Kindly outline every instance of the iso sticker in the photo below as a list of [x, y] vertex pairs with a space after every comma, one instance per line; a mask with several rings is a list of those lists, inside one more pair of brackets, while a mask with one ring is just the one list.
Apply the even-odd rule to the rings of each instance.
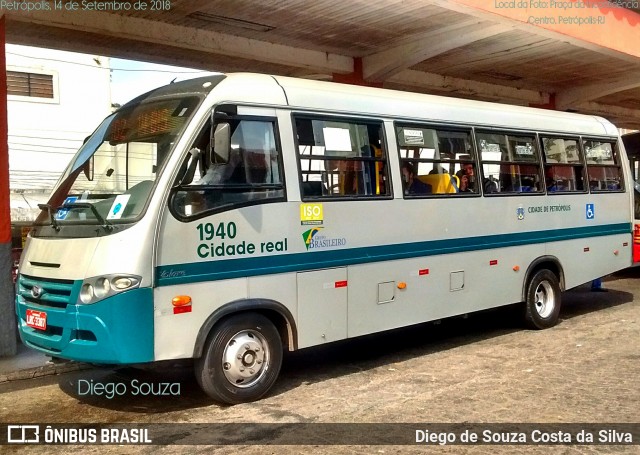
[[323, 205], [320, 203], [308, 203], [306, 204], [300, 204], [300, 215], [301, 225], [323, 225]]

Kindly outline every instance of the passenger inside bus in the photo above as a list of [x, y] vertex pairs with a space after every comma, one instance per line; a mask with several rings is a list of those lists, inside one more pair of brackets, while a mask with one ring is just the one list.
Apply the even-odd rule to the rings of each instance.
[[[455, 173], [460, 182], [459, 188], [459, 192], [468, 193], [475, 193], [478, 191], [476, 187], [476, 179], [474, 165], [471, 163], [462, 163], [462, 169]], [[498, 191], [497, 187], [497, 183], [490, 178], [484, 178], [482, 182], [484, 193], [494, 193]]]
[[554, 166], [548, 166], [545, 171], [545, 176], [546, 184], [548, 192], [557, 192], [566, 191], [570, 189], [565, 184], [565, 180], [559, 179], [554, 170]]
[[415, 176], [414, 166], [411, 162], [405, 161], [402, 165], [402, 170], [404, 185], [405, 183], [404, 190], [405, 194], [411, 195], [422, 194], [428, 194], [432, 193], [432, 189], [431, 185], [423, 182]]
[[498, 192], [498, 189], [497, 182], [493, 180], [490, 178], [486, 178], [484, 179], [483, 180], [483, 189], [485, 194], [490, 193], [494, 193]]
[[456, 174], [460, 182], [459, 187], [459, 192], [475, 192], [475, 175], [474, 168], [472, 163], [463, 163], [461, 168]]

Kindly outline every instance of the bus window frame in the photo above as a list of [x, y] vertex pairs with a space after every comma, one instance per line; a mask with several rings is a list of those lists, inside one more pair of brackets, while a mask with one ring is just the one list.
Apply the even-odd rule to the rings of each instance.
[[[578, 135], [574, 136], [569, 134], [555, 133], [546, 133], [538, 133], [540, 153], [542, 158], [543, 172], [545, 191], [546, 195], [583, 195], [589, 193], [589, 189], [587, 171], [587, 166], [582, 147], [582, 137]], [[552, 192], [548, 191], [548, 187], [546, 181], [546, 170], [547, 166], [572, 167], [574, 168], [580, 166], [582, 167], [582, 172], [583, 190], [559, 191]], [[578, 163], [547, 163], [546, 158], [546, 154], [544, 150], [543, 139], [545, 138], [571, 140], [575, 140], [577, 144], [577, 149], [579, 161]]]
[[[288, 201], [286, 178], [284, 167], [283, 148], [277, 116], [243, 115], [232, 115], [222, 119], [216, 118], [216, 120], [245, 121], [258, 121], [273, 124], [274, 138], [278, 153], [278, 169], [281, 180], [283, 195], [279, 197], [243, 201], [206, 209], [191, 215], [183, 215], [176, 210], [175, 200], [177, 193], [182, 191], [186, 193], [193, 192], [200, 192], [214, 189], [218, 186], [222, 189], [225, 185], [180, 185], [175, 183], [181, 166], [177, 166], [175, 175], [171, 177], [173, 184], [170, 188], [167, 203], [170, 212], [178, 221], [186, 223], [198, 220], [213, 215], [245, 207], [264, 204], [284, 202]], [[202, 133], [202, 129], [209, 125], [212, 132], [215, 127], [215, 122], [212, 126], [208, 121], [215, 113], [215, 107], [209, 111], [207, 118], [203, 119], [196, 132], [187, 143], [192, 144]], [[179, 163], [183, 163], [189, 155], [190, 147], [183, 152]], [[209, 148], [201, 153], [209, 153]], [[211, 159], [207, 157], [205, 161]]]
[[[627, 186], [621, 161], [620, 137], [612, 137], [592, 135], [580, 135], [580, 142], [581, 152], [583, 155], [585, 163], [585, 170], [587, 174], [587, 178], [586, 183], [589, 187], [589, 193], [596, 194], [623, 193], [627, 191]], [[594, 167], [617, 168], [620, 179], [620, 188], [615, 190], [592, 190], [589, 179], [590, 177], [589, 168]], [[590, 141], [598, 141], [611, 143], [613, 145], [612, 150], [615, 164], [611, 165], [600, 165], [594, 164], [590, 165], [586, 158], [586, 155], [584, 151], [584, 141]]]
[[512, 135], [525, 135], [533, 137], [533, 144], [535, 148], [534, 154], [537, 158], [537, 162], [513, 161], [506, 162], [501, 160], [499, 161], [488, 160], [488, 164], [493, 164], [538, 165], [538, 176], [541, 187], [538, 191], [526, 192], [521, 191], [517, 192], [512, 191], [506, 192], [497, 191], [495, 192], [485, 192], [482, 184], [483, 196], [490, 197], [502, 197], [525, 196], [529, 197], [542, 196], [546, 195], [546, 188], [544, 182], [544, 165], [542, 153], [539, 143], [539, 137], [541, 132], [537, 130], [519, 129], [505, 129], [498, 127], [475, 126], [473, 129], [473, 136], [476, 146], [477, 158], [479, 162], [481, 181], [483, 182], [489, 178], [485, 176], [483, 165], [485, 163], [482, 159], [479, 147], [479, 141], [477, 135], [482, 133], [489, 134], [497, 134], [509, 136]]
[[[390, 200], [394, 199], [394, 194], [388, 140], [384, 120], [379, 118], [365, 117], [349, 115], [345, 115], [327, 114], [326, 112], [306, 111], [292, 111], [290, 114], [293, 136], [296, 164], [297, 177], [300, 194], [300, 200], [303, 202], [317, 202], [367, 200]], [[350, 159], [347, 161], [374, 162], [380, 162], [384, 164], [386, 169], [386, 194], [382, 195], [360, 195], [356, 194], [348, 195], [323, 195], [305, 196], [303, 189], [303, 173], [301, 163], [300, 145], [296, 125], [296, 119], [302, 119], [319, 120], [371, 125], [379, 126], [382, 156], [382, 160], [366, 158], [358, 158]]]
[[[423, 159], [417, 158], [413, 159], [403, 158], [401, 152], [400, 138], [398, 134], [398, 128], [411, 128], [432, 129], [437, 131], [464, 132], [469, 134], [471, 150], [471, 153], [476, 155], [469, 160], [446, 160], [448, 162], [454, 164], [472, 163], [477, 177], [478, 165], [478, 156], [473, 127], [468, 125], [428, 122], [420, 122], [415, 120], [397, 119], [392, 122], [398, 157], [398, 164], [401, 170], [404, 162], [409, 161], [415, 163], [421, 162], [442, 165], [445, 160], [427, 159]], [[477, 191], [473, 192], [437, 193], [417, 194], [405, 194], [404, 182], [401, 182], [401, 192], [405, 200], [422, 199], [436, 199], [456, 197], [467, 198], [480, 197], [482, 193], [480, 184]], [[450, 176], [455, 176], [455, 173], [449, 173]]]

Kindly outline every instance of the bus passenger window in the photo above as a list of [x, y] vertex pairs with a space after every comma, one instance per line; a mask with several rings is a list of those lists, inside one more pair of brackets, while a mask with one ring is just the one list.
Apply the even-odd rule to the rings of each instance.
[[483, 176], [483, 187], [485, 193], [521, 193], [526, 194], [543, 192], [543, 185], [541, 179], [541, 173], [540, 162], [534, 137], [515, 133], [477, 132], [476, 139], [481, 156]]
[[[471, 144], [471, 135], [469, 130], [459, 129], [446, 129], [420, 125], [396, 125], [396, 134], [403, 173], [411, 174], [413, 170], [413, 178], [403, 181], [403, 192], [406, 197], [420, 197], [436, 195], [469, 194], [478, 193], [475, 180], [475, 154]], [[431, 191], [415, 191], [413, 187], [416, 180], [429, 187]]]
[[622, 173], [617, 155], [617, 148], [613, 142], [590, 139], [583, 139], [582, 143], [587, 166], [587, 170], [590, 190], [593, 192], [614, 191], [620, 191], [624, 189]]
[[298, 150], [298, 159], [301, 176], [301, 196], [303, 200], [320, 198], [359, 197], [388, 197], [390, 193], [387, 182], [386, 154], [382, 139], [382, 126], [379, 122], [349, 121], [338, 119], [313, 118], [305, 116], [295, 117], [295, 125]]
[[577, 139], [550, 137], [543, 136], [541, 139], [545, 166], [545, 182], [548, 193], [585, 192], [586, 190], [584, 183], [584, 165], [579, 151]]

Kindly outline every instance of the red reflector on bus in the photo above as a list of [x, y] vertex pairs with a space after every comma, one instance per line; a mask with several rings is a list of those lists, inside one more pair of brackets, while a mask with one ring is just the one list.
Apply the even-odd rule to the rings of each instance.
[[426, 275], [430, 274], [429, 273], [429, 269], [422, 269], [420, 270], [419, 271], [419, 276]]
[[174, 307], [173, 310], [173, 314], [179, 314], [192, 312], [192, 306], [190, 305], [186, 305], [188, 306], [182, 306]]
[[335, 282], [335, 288], [347, 287], [347, 280], [343, 280], [345, 281], [339, 281]]
[[584, 250], [584, 252], [589, 252], [590, 250], [590, 248], [589, 247], [585, 247]]
[[498, 260], [491, 260], [489, 263], [490, 266], [493, 266], [498, 264]]

